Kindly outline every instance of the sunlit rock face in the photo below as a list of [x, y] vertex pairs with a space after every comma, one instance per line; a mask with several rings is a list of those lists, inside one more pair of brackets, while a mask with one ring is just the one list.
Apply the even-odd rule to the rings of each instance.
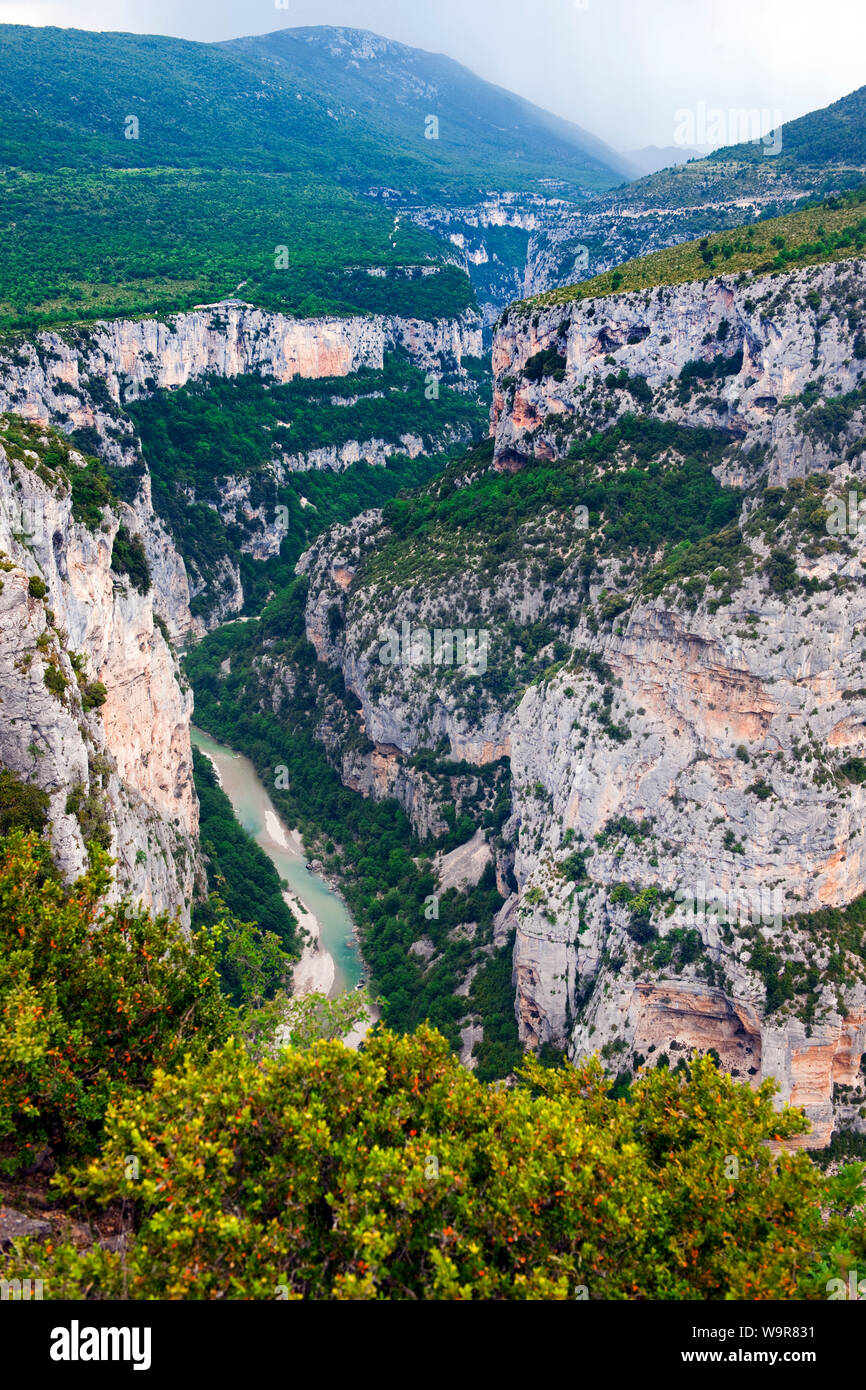
[[[85, 840], [98, 825], [116, 862], [117, 891], [160, 911], [179, 912], [186, 923], [199, 864], [197, 858], [198, 806], [193, 787], [190, 739], [191, 693], [183, 687], [175, 657], [154, 622], [152, 595], [141, 593], [111, 567], [112, 547], [121, 519], [134, 526], [133, 509], [123, 507], [121, 518], [105, 511], [102, 524], [92, 529], [73, 519], [70, 491], [60, 480], [38, 475], [36, 454], [12, 461], [0, 446], [0, 547], [3, 569], [0, 597], [0, 764], [49, 793], [53, 849], [58, 866], [69, 879], [87, 867]], [[100, 682], [99, 704], [87, 697]]]

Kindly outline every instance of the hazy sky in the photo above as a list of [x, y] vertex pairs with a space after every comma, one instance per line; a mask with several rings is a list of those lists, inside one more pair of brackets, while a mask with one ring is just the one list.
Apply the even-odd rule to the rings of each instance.
[[677, 111], [708, 109], [768, 112], [767, 127], [818, 108], [866, 83], [866, 0], [0, 0], [0, 21], [167, 34], [202, 40], [217, 40], [298, 25], [333, 24], [365, 28], [412, 45], [449, 54], [482, 75], [582, 125], [620, 149], [674, 142]]

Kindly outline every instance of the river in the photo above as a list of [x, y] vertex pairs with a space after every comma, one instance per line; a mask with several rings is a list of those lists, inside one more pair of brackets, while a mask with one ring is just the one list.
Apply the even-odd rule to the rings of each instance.
[[281, 879], [288, 884], [286, 899], [300, 921], [318, 940], [318, 946], [307, 949], [294, 973], [296, 994], [319, 989], [333, 997], [357, 985], [362, 979], [362, 962], [353, 933], [354, 925], [343, 900], [315, 873], [305, 868], [305, 856], [298, 832], [288, 830], [278, 815], [266, 789], [251, 762], [244, 756], [217, 742], [201, 730], [192, 728], [192, 743], [215, 764], [223, 790], [231, 802], [238, 820], [273, 862]]

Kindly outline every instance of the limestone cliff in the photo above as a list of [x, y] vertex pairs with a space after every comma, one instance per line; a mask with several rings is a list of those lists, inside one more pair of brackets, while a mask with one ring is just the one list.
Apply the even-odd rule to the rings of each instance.
[[85, 841], [97, 837], [117, 861], [117, 890], [160, 911], [178, 909], [187, 923], [197, 870], [198, 807], [192, 784], [189, 727], [192, 699], [182, 684], [174, 655], [154, 622], [152, 598], [111, 565], [119, 525], [133, 528], [137, 519], [131, 508], [105, 509], [96, 524], [74, 519], [75, 503], [69, 480], [85, 461], [37, 426], [30, 429], [5, 416], [0, 452], [0, 701], [0, 764], [49, 793], [54, 854], [61, 871], [71, 879], [86, 867]]
[[[233, 376], [256, 371], [281, 383], [297, 378], [344, 377], [364, 367], [381, 370], [386, 352], [400, 348], [424, 371], [460, 373], [464, 356], [479, 357], [482, 352], [480, 316], [469, 311], [460, 318], [431, 321], [380, 316], [344, 318], [295, 319], [232, 300], [166, 319], [122, 320], [38, 335], [35, 343], [24, 342], [0, 351], [0, 408], [86, 438], [107, 462], [130, 469], [137, 530], [144, 540], [153, 577], [155, 606], [175, 640], [203, 634], [206, 626], [190, 614], [190, 602], [214, 576], [188, 575], [161, 520], [152, 511], [149, 482], [139, 443], [122, 405], [160, 389], [171, 389], [208, 375]], [[239, 611], [244, 603], [238, 568], [224, 559], [218, 585], [219, 601], [208, 619], [211, 626]], [[348, 466], [351, 450], [341, 459], [287, 460], [286, 466]], [[371, 457], [380, 457], [373, 440]], [[263, 554], [271, 553], [265, 536]]]
[[[119, 889], [159, 909], [180, 906], [187, 920], [196, 873], [197, 805], [192, 787], [189, 731], [192, 703], [160, 625], [177, 641], [205, 630], [191, 615], [190, 603], [203, 586], [205, 577], [187, 571], [171, 537], [152, 507], [150, 477], [124, 403], [159, 389], [179, 386], [196, 377], [258, 371], [274, 378], [343, 376], [365, 367], [381, 369], [386, 351], [402, 348], [422, 369], [460, 375], [463, 356], [482, 353], [478, 316], [432, 322], [385, 317], [296, 320], [231, 301], [166, 320], [119, 321], [43, 334], [0, 350], [0, 405], [14, 441], [2, 458], [0, 544], [8, 570], [1, 601], [7, 616], [0, 686], [5, 712], [0, 762], [49, 791], [57, 860], [71, 877], [85, 864], [84, 839], [95, 830], [116, 858]], [[104, 510], [102, 522], [76, 520], [68, 478], [84, 466], [81, 454], [62, 446], [55, 429], [117, 469], [124, 500]], [[144, 545], [150, 588], [142, 593], [110, 567], [119, 526]], [[212, 623], [241, 609], [243, 593], [237, 568], [226, 559], [215, 577], [221, 596]], [[241, 478], [221, 503], [226, 514], [246, 505], [249, 489]], [[27, 592], [30, 577], [48, 586], [44, 604]], [[87, 706], [87, 690], [102, 686], [102, 704]], [[54, 469], [43, 462], [48, 455], [61, 460]], [[21, 517], [36, 519], [31, 532]]]
[[[833, 465], [839, 458], [839, 441], [807, 417], [825, 398], [845, 395], [862, 382], [863, 360], [854, 353], [862, 316], [863, 261], [852, 260], [773, 276], [726, 277], [577, 302], [544, 311], [521, 305], [505, 315], [495, 340], [493, 366], [497, 384], [493, 413], [497, 457], [505, 467], [531, 454], [556, 457], [565, 432], [596, 428], [635, 408], [634, 382], [640, 381], [639, 399], [658, 418], [696, 426], [722, 426], [751, 447], [761, 446], [771, 484]], [[532, 358], [547, 351], [557, 359], [553, 372], [527, 380], [523, 372]], [[801, 398], [808, 384], [820, 380], [811, 405]], [[739, 454], [730, 481], [739, 481], [743, 460]], [[627, 376], [615, 386], [611, 376], [624, 372]]]
[[[843, 908], [866, 890], [863, 789], [851, 772], [866, 726], [861, 684], [864, 544], [855, 524], [842, 539], [828, 525], [834, 500], [863, 469], [864, 360], [855, 340], [863, 316], [864, 266], [851, 261], [782, 276], [712, 281], [572, 305], [566, 313], [512, 315], [496, 340], [496, 452], [501, 468], [519, 467], [524, 456], [556, 457], [562, 448], [561, 419], [577, 432], [635, 409], [635, 392], [657, 419], [727, 430], [733, 443], [717, 473], [724, 482], [746, 485], [739, 574], [667, 584], [656, 598], [623, 577], [622, 612], [592, 642], [609, 671], [612, 719], [628, 736], [620, 743], [598, 712], [596, 676], [568, 669], [523, 697], [512, 731], [512, 767], [520, 829], [515, 869], [520, 893], [515, 965], [519, 1022], [526, 1042], [558, 1041], [575, 1056], [600, 1048], [620, 1066], [642, 1064], [655, 1053], [714, 1048], [737, 1075], [777, 1076], [783, 1097], [805, 1105], [821, 1144], [840, 1120], [864, 1129], [862, 1057], [866, 1051], [863, 969], [857, 941], [818, 909]], [[527, 382], [525, 365], [553, 347], [559, 370]], [[567, 845], [580, 847], [584, 888], [562, 866]], [[773, 565], [783, 554], [793, 569], [790, 584], [775, 583]], [[774, 502], [789, 484], [798, 512]], [[799, 507], [811, 495], [821, 514]], [[814, 487], [796, 483], [818, 472]]]
[[[300, 564], [310, 580], [306, 631], [324, 661], [340, 666], [372, 748], [343, 773], [372, 795], [398, 792], [411, 807], [422, 748], [483, 768], [510, 758], [512, 814], [494, 848], [507, 874], [513, 857], [516, 1010], [523, 1043], [564, 1047], [575, 1058], [599, 1049], [614, 1072], [713, 1048], [729, 1069], [744, 1078], [778, 1077], [784, 1099], [805, 1105], [819, 1145], [841, 1124], [866, 1132], [866, 942], [860, 896], [866, 893], [866, 604], [862, 579], [866, 548], [858, 504], [866, 489], [866, 353], [863, 348], [864, 264], [855, 259], [782, 274], [722, 278], [556, 307], [519, 306], [505, 314], [494, 343], [493, 463], [480, 460], [431, 487], [420, 537], [396, 513], [374, 513], [320, 541]], [[382, 660], [384, 631], [486, 628], [489, 646], [483, 673], [442, 669], [429, 659]], [[678, 505], [695, 509], [682, 534], [696, 537], [666, 550]], [[491, 487], [496, 474], [515, 481], [511, 490]], [[455, 520], [451, 500], [463, 493], [464, 515]], [[705, 504], [691, 501], [698, 476]]]

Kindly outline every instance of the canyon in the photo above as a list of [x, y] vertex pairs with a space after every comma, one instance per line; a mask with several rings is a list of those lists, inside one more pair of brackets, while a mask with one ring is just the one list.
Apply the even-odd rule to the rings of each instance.
[[[557, 506], [525, 526], [524, 551], [491, 580], [481, 559], [444, 565], [441, 539], [416, 544], [407, 579], [389, 582], [386, 560], [395, 551], [380, 513], [371, 513], [317, 542], [298, 567], [309, 579], [306, 628], [321, 660], [336, 667], [360, 705], [359, 726], [371, 746], [344, 761], [344, 778], [369, 795], [398, 797], [419, 831], [440, 825], [430, 779], [412, 766], [419, 749], [443, 747], [446, 761], [483, 767], [509, 759], [513, 814], [494, 848], [500, 884], [512, 886], [501, 917], [515, 927], [514, 984], [520, 1037], [526, 1047], [556, 1046], [576, 1060], [599, 1051], [618, 1072], [712, 1048], [737, 1077], [779, 1082], [782, 1100], [805, 1106], [818, 1146], [841, 1124], [864, 1133], [865, 984], [860, 958], [834, 946], [832, 910], [842, 911], [866, 891], [863, 785], [852, 771], [866, 746], [866, 694], [860, 678], [866, 622], [862, 575], [866, 552], [860, 528], [826, 525], [839, 499], [857, 495], [866, 431], [866, 366], [857, 336], [863, 315], [864, 263], [857, 258], [783, 274], [720, 278], [556, 306], [519, 305], [502, 317], [494, 340], [493, 472], [516, 478], [541, 463], [552, 470], [602, 422], [609, 429], [633, 418], [635, 381], [645, 415], [667, 429], [713, 432], [724, 442], [712, 474], [741, 498], [731, 567], [658, 575], [657, 555], [609, 555], [585, 567], [586, 509]], [[377, 655], [384, 627], [489, 627], [494, 680], [417, 664], [383, 668]], [[565, 659], [550, 648], [543, 677], [503, 698], [501, 673], [523, 660], [504, 616], [552, 622]], [[768, 1007], [758, 963], [769, 956], [794, 979], [818, 976]], [[533, 578], [532, 546], [543, 535], [560, 560], [552, 583]], [[700, 897], [738, 903], [733, 912], [694, 911]], [[469, 767], [449, 783], [457, 804], [472, 781]], [[789, 585], [771, 578], [781, 553], [792, 568]], [[674, 442], [658, 453], [669, 465], [678, 453]]]
[[[804, 1106], [819, 1146], [841, 1125], [863, 1133], [866, 985], [858, 958], [834, 945], [832, 919], [866, 891], [863, 782], [849, 771], [866, 749], [866, 692], [857, 685], [866, 624], [860, 531], [825, 525], [835, 502], [855, 490], [866, 425], [861, 339], [864, 263], [854, 258], [781, 274], [728, 276], [557, 305], [516, 304], [499, 319], [493, 344], [494, 394], [489, 451], [450, 484], [459, 493], [480, 476], [510, 478], [573, 458], [600, 427], [624, 432], [615, 468], [627, 468], [635, 403], [665, 434], [653, 466], [680, 466], [689, 433], [715, 442], [711, 472], [722, 497], [739, 497], [734, 560], [709, 574], [662, 572], [659, 546], [630, 557], [609, 547], [588, 563], [589, 507], [551, 505], [521, 522], [504, 564], [416, 543], [409, 582], [390, 573], [388, 516], [377, 508], [329, 530], [303, 554], [296, 571], [306, 582], [305, 632], [323, 666], [336, 670], [359, 708], [324, 708], [317, 732], [347, 787], [373, 799], [396, 798], [421, 840], [446, 833], [443, 799], [479, 824], [463, 882], [471, 888], [492, 862], [502, 902], [492, 946], [499, 950], [513, 937], [513, 984], [519, 1039], [526, 1048], [559, 1048], [575, 1061], [599, 1051], [614, 1072], [711, 1049], [737, 1078], [778, 1081], [782, 1100]], [[102, 817], [122, 892], [187, 920], [202, 877], [188, 740], [192, 700], [171, 645], [198, 638], [242, 607], [240, 575], [226, 568], [228, 598], [206, 626], [189, 611], [196, 584], [152, 505], [149, 473], [124, 405], [193, 381], [255, 373], [278, 382], [382, 370], [387, 352], [399, 348], [424, 372], [457, 374], [483, 351], [481, 315], [431, 322], [380, 317], [296, 321], [231, 300], [164, 320], [118, 321], [19, 341], [0, 365], [0, 410], [37, 431], [2, 452], [5, 643], [0, 644], [7, 716], [0, 753], [5, 766], [49, 793], [58, 862], [69, 877], [85, 865], [83, 806]], [[135, 485], [96, 528], [76, 518], [67, 475], [87, 462], [73, 447], [59, 473], [45, 462], [55, 431], [93, 438], [107, 464], [127, 469]], [[488, 634], [491, 672], [381, 663], [382, 630], [401, 624]], [[370, 440], [282, 459], [285, 472], [385, 462], [387, 442]], [[152, 582], [145, 593], [111, 566], [119, 528], [141, 540]], [[241, 474], [226, 480], [219, 509], [226, 519], [251, 512], [249, 485]], [[693, 911], [693, 901], [772, 902], [772, 913]], [[480, 824], [507, 782], [511, 812], [498, 834], [485, 834]], [[261, 662], [277, 711], [292, 670]], [[767, 1007], [766, 959], [795, 986]], [[793, 576], [786, 588], [767, 580], [781, 553]], [[527, 648], [514, 625], [548, 631], [537, 650]], [[463, 1030], [462, 1059], [471, 1066], [477, 1023]], [[538, 548], [557, 560], [545, 579], [534, 556]], [[417, 764], [417, 755], [438, 750], [439, 772]], [[40, 516], [38, 532], [21, 531], [21, 513]], [[275, 553], [266, 530], [257, 559]]]
[[[460, 370], [462, 356], [482, 353], [479, 316], [431, 322], [381, 317], [297, 320], [229, 301], [165, 320], [116, 321], [18, 339], [0, 352], [0, 417], [9, 427], [0, 437], [0, 548], [4, 569], [0, 606], [5, 618], [0, 654], [4, 712], [0, 759], [7, 769], [48, 793], [57, 863], [70, 879], [87, 865], [84, 836], [97, 820], [116, 865], [116, 891], [189, 923], [193, 896], [203, 885], [189, 733], [193, 702], [174, 647], [204, 634], [205, 627], [189, 611], [196, 587], [165, 524], [153, 511], [149, 473], [124, 403], [200, 378], [258, 372], [277, 381], [350, 375], [362, 367], [381, 370], [386, 351], [399, 347], [424, 371]], [[128, 470], [130, 485], [97, 522], [78, 520], [69, 479], [87, 467], [84, 453], [61, 442], [72, 433], [112, 467]], [[149, 574], [143, 591], [111, 567], [120, 528], [141, 543]], [[238, 611], [244, 598], [236, 570], [224, 566], [229, 598], [212, 622]], [[346, 467], [350, 458], [314, 458], [304, 466]], [[384, 462], [384, 451], [377, 443], [368, 450], [371, 463]], [[87, 690], [100, 688], [99, 703], [88, 705]]]

